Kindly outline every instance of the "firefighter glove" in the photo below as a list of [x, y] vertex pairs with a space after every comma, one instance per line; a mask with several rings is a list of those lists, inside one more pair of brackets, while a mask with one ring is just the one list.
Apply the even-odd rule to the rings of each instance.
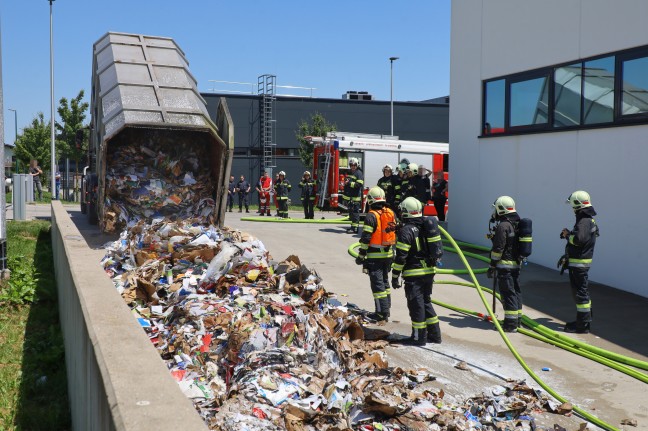
[[363, 265], [365, 261], [365, 256], [363, 255], [358, 255], [355, 259], [355, 263], [358, 265]]
[[557, 264], [557, 268], [560, 269], [560, 274], [561, 276], [568, 267], [568, 255], [566, 254], [561, 256]]
[[567, 239], [569, 237], [570, 233], [570, 232], [567, 228], [563, 228], [561, 232], [560, 237], [562, 239]]
[[398, 277], [392, 277], [391, 284], [393, 289], [400, 289], [401, 287], [400, 282]]
[[489, 266], [488, 270], [487, 271], [487, 277], [490, 279], [494, 278], [496, 272], [496, 268], [493, 266]]

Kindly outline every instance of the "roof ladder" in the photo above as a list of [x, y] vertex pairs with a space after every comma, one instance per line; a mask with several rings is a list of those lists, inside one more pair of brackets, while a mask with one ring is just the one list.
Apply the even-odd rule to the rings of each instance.
[[260, 97], [260, 141], [263, 153], [262, 168], [268, 171], [269, 175], [272, 175], [272, 168], [276, 168], [276, 161], [275, 157], [276, 151], [276, 131], [275, 106], [276, 96], [275, 92], [276, 84], [276, 75], [263, 74], [258, 77], [258, 94]]

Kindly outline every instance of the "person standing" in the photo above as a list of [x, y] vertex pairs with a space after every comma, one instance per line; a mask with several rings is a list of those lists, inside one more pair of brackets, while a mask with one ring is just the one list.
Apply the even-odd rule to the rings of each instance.
[[516, 210], [514, 200], [508, 196], [500, 196], [494, 201], [492, 220], [497, 222], [492, 239], [492, 246], [490, 254], [490, 264], [487, 274], [488, 278], [496, 277], [505, 313], [502, 329], [506, 332], [516, 332], [522, 318], [522, 295], [519, 283], [520, 263], [522, 259], [519, 252], [519, 236], [517, 227], [521, 219]]
[[41, 176], [43, 173], [41, 169], [38, 165], [38, 161], [36, 159], [32, 159], [30, 162], [29, 174], [32, 176], [34, 188], [34, 200], [36, 200], [36, 193], [38, 193], [38, 200], [42, 200], [42, 191]]
[[301, 194], [301, 199], [304, 212], [305, 219], [314, 219], [314, 207], [316, 196], [316, 181], [313, 179], [311, 179], [311, 175], [309, 171], [305, 171], [301, 181], [298, 186], [302, 189]]
[[61, 175], [60, 171], [57, 170], [55, 173], [55, 199], [58, 200], [59, 200], [60, 191], [61, 185]]
[[448, 188], [448, 184], [447, 180], [445, 180], [443, 171], [438, 171], [435, 176], [436, 178], [433, 187], [433, 193], [432, 197], [439, 221], [445, 221], [445, 205], [447, 201], [447, 197], [446, 195]]
[[344, 194], [348, 207], [349, 217], [351, 221], [351, 225], [347, 232], [352, 234], [358, 232], [359, 222], [359, 214], [363, 196], [364, 184], [364, 178], [362, 170], [358, 167], [358, 159], [354, 158], [350, 158], [349, 165], [351, 172], [347, 175], [344, 190]]
[[236, 190], [238, 191], [238, 195], [239, 213], [242, 212], [242, 208], [244, 204], [247, 213], [249, 213], [249, 194], [251, 187], [249, 183], [245, 179], [244, 175], [241, 175], [239, 181], [236, 186]]
[[[398, 207], [404, 199], [402, 195], [403, 189], [403, 183], [405, 180], [406, 176], [405, 172], [409, 163], [404, 162], [408, 159], [404, 159], [399, 164], [396, 169], [396, 175], [398, 176], [397, 181], [395, 188], [395, 201], [394, 203], [395, 207], [394, 211], [399, 212]], [[407, 184], [404, 185], [407, 186]]]
[[234, 196], [236, 188], [235, 178], [234, 176], [230, 176], [228, 188], [227, 205], [229, 212], [233, 212], [233, 206]]
[[567, 240], [566, 249], [566, 256], [572, 295], [576, 304], [576, 321], [566, 323], [564, 331], [570, 333], [589, 333], [592, 319], [591, 302], [588, 284], [588, 274], [592, 261], [596, 240], [599, 235], [599, 228], [594, 218], [597, 214], [591, 203], [590, 195], [585, 191], [579, 190], [572, 193], [567, 200], [575, 213], [576, 221], [572, 230], [564, 228], [561, 233], [560, 237]]
[[440, 232], [436, 219], [432, 217], [424, 217], [422, 203], [414, 197], [408, 197], [399, 205], [403, 224], [397, 233], [396, 254], [392, 267], [392, 289], [400, 288], [399, 278], [402, 274], [407, 302], [412, 328], [412, 336], [405, 338], [391, 341], [402, 344], [422, 346], [427, 342], [441, 343], [441, 334], [438, 317], [432, 305], [431, 298], [435, 268], [443, 254]]
[[278, 213], [280, 218], [288, 219], [288, 194], [291, 189], [291, 185], [289, 181], [285, 178], [285, 171], [280, 171], [278, 175], [278, 180], [274, 183], [274, 188], [278, 205]]
[[397, 190], [400, 190], [400, 187], [396, 188], [400, 183], [399, 177], [393, 174], [393, 170], [391, 165], [388, 164], [383, 167], [383, 176], [378, 181], [377, 186], [383, 190], [385, 194], [385, 202], [387, 206], [393, 210], [396, 206], [396, 198]]
[[391, 291], [388, 278], [394, 254], [392, 246], [396, 243], [396, 225], [394, 212], [386, 206], [385, 193], [379, 186], [370, 189], [367, 194], [367, 199], [370, 209], [366, 216], [360, 240], [360, 247], [356, 263], [363, 266], [369, 276], [371, 289], [373, 294], [375, 309], [374, 313], [369, 313], [368, 317], [377, 321], [388, 321], [390, 315], [391, 299]]
[[271, 215], [270, 208], [272, 184], [272, 181], [265, 170], [262, 170], [260, 179], [257, 184], [256, 189], [259, 195], [259, 211], [262, 217], [265, 213], [268, 217]]

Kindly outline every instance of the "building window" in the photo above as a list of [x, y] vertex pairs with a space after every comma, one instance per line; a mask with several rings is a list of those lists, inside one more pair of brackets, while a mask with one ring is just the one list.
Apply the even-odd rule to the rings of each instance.
[[592, 124], [612, 122], [614, 119], [614, 93], [615, 71], [615, 61], [614, 57], [607, 57], [591, 61], [584, 62], [583, 73], [584, 80], [583, 91], [583, 124]]
[[483, 134], [487, 135], [488, 134], [503, 133], [505, 130], [505, 80], [501, 79], [500, 80], [487, 82], [485, 85], [485, 100], [484, 127]]
[[648, 124], [648, 45], [612, 53], [491, 79], [483, 81], [482, 137], [497, 134], [515, 134], [599, 127], [620, 126], [630, 124]]
[[510, 127], [529, 126], [548, 123], [548, 76], [541, 76], [534, 78], [510, 83]]
[[648, 113], [648, 55], [643, 57], [622, 61], [621, 65], [622, 71], [621, 94], [621, 115], [629, 115], [644, 114]]
[[553, 127], [559, 127], [576, 126], [581, 124], [580, 118], [581, 110], [582, 63], [578, 63], [572, 65], [556, 68], [554, 71], [554, 96]]

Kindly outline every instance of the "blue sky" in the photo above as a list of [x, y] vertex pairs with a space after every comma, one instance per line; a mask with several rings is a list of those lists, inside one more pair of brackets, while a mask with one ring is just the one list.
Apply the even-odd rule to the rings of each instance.
[[[55, 0], [54, 7], [55, 105], [61, 97], [73, 98], [83, 88], [89, 103], [93, 43], [108, 31], [136, 33], [174, 38], [186, 55], [201, 92], [208, 92], [212, 89], [249, 90], [253, 87], [211, 83], [210, 80], [256, 82], [259, 75], [268, 73], [277, 75], [277, 85], [314, 87], [313, 96], [338, 98], [348, 90], [369, 91], [377, 100], [389, 100], [389, 56], [401, 57], [394, 64], [394, 101], [421, 100], [448, 95], [449, 91], [450, 33], [450, 0], [344, 0], [315, 1], [189, 0], [185, 1], [155, 0]], [[11, 0], [0, 3], [5, 127], [5, 143], [14, 141], [14, 113], [8, 108], [17, 109], [19, 130], [28, 125], [41, 110], [48, 121], [50, 116], [49, 48], [49, 0]], [[307, 91], [290, 90], [291, 94], [310, 95]]]

